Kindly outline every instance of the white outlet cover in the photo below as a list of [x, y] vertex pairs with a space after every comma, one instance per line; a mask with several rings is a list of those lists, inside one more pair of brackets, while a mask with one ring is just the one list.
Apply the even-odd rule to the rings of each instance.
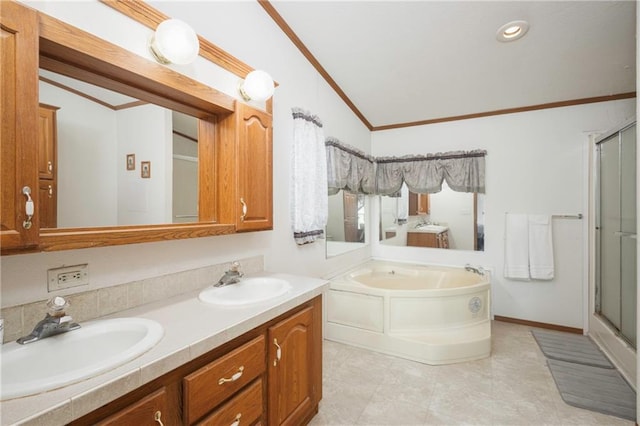
[[[88, 264], [80, 264], [78, 265], [64, 266], [47, 270], [47, 281], [48, 291], [50, 292], [83, 285], [88, 285], [89, 281], [89, 275]], [[80, 276], [78, 280], [74, 280], [62, 282], [58, 279], [61, 274], [69, 274], [78, 272]]]

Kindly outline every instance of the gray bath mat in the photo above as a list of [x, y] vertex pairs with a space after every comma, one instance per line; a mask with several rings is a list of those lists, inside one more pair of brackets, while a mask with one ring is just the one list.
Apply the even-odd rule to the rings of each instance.
[[636, 417], [636, 395], [634, 391], [616, 369], [604, 368], [552, 359], [548, 359], [547, 363], [563, 400], [570, 405], [634, 421]]
[[598, 367], [613, 369], [614, 367], [593, 341], [587, 336], [570, 333], [556, 332], [537, 330], [532, 330], [532, 334], [546, 357], [552, 359], [560, 360]]

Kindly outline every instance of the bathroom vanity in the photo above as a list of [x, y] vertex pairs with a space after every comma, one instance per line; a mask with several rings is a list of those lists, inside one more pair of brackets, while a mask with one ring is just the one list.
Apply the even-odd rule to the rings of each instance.
[[136, 359], [105, 373], [71, 385], [40, 394], [1, 402], [2, 425], [44, 421], [47, 425], [125, 424], [156, 425], [208, 425], [231, 424], [305, 425], [317, 412], [322, 393], [322, 293], [329, 286], [325, 280], [279, 274], [263, 274], [287, 280], [293, 286], [287, 294], [262, 303], [232, 307], [216, 306], [201, 302], [193, 292], [161, 302], [145, 305], [107, 317], [137, 317], [155, 320], [163, 326], [165, 334], [158, 344]]
[[443, 230], [436, 231], [422, 230], [409, 230], [407, 233], [407, 246], [441, 248], [449, 249], [448, 232], [448, 228]]

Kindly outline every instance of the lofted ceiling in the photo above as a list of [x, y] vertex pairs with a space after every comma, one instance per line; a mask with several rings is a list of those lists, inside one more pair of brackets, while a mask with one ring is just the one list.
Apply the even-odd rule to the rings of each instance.
[[[635, 96], [636, 68], [636, 5], [634, 1], [319, 1], [304, 0], [287, 1], [260, 1], [263, 7], [308, 56], [369, 128], [374, 130], [524, 109], [563, 105]], [[505, 43], [496, 41], [496, 33], [503, 24], [515, 20], [526, 20], [531, 27], [521, 40]]]

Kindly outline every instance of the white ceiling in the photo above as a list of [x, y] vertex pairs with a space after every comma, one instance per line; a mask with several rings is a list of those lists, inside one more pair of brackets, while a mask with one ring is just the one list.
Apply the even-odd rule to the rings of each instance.
[[[634, 1], [440, 1], [285, 1], [272, 0], [271, 4], [373, 127], [428, 120], [557, 102], [634, 92], [636, 77], [636, 52], [635, 47], [636, 5]], [[527, 20], [531, 26], [525, 37], [515, 42], [501, 43], [496, 40], [497, 29], [511, 20]]]

